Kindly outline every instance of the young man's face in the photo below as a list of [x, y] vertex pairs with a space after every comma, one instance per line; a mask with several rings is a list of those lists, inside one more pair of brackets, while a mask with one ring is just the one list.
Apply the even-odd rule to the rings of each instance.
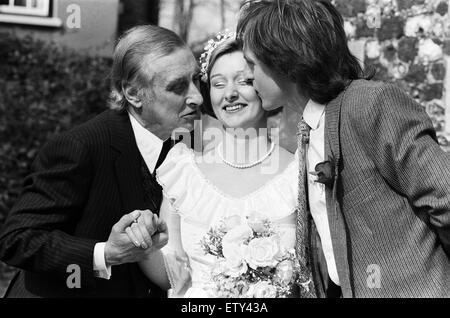
[[253, 85], [262, 101], [262, 107], [268, 111], [273, 110], [286, 105], [287, 99], [287, 95], [283, 88], [288, 86], [288, 81], [278, 76], [264, 64], [258, 60], [250, 48], [244, 45], [244, 57], [247, 62], [246, 76], [251, 79], [253, 79]]
[[195, 119], [199, 119], [199, 106], [204, 102], [198, 88], [200, 72], [195, 59], [191, 51], [186, 48], [181, 48], [172, 54], [154, 59], [149, 55], [144, 62], [144, 69], [150, 82], [146, 86], [144, 90], [142, 108], [140, 115], [146, 126], [150, 127], [161, 139], [169, 138], [174, 129], [181, 127], [189, 130], [193, 129]]

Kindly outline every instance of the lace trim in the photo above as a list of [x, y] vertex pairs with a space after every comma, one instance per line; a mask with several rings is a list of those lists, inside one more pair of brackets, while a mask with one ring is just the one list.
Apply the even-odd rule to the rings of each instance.
[[[203, 183], [205, 190], [209, 189], [212, 193], [216, 194], [218, 199], [226, 201], [241, 203], [247, 200], [254, 200], [254, 198], [271, 187], [278, 188], [274, 186], [282, 179], [286, 178], [286, 174], [298, 163], [295, 159], [279, 174], [254, 191], [242, 197], [234, 197], [224, 192], [214, 185], [211, 180], [206, 177], [199, 167], [195, 159], [196, 156], [194, 150], [184, 146], [179, 155], [173, 158], [168, 158], [167, 163], [163, 163], [163, 165], [167, 164], [174, 165], [174, 169], [179, 165], [183, 170], [185, 165], [190, 166], [194, 178], [198, 178], [200, 183]], [[163, 190], [163, 194], [170, 202], [176, 213], [181, 216], [182, 215], [189, 217], [190, 213], [186, 214], [186, 211], [182, 208], [185, 203], [186, 197], [182, 198], [183, 195], [174, 193], [170, 193], [173, 181], [167, 183], [163, 181], [170, 172], [166, 171], [161, 175], [157, 173], [156, 176], [157, 181], [161, 186]], [[295, 202], [288, 212], [282, 216], [271, 219], [275, 222], [296, 213], [297, 207], [295, 198]]]
[[168, 277], [171, 288], [172, 289], [176, 288], [175, 287], [175, 279], [171, 270], [170, 269], [167, 257], [165, 253], [164, 252], [162, 253], [163, 257], [164, 264], [165, 268], [165, 271]]
[[[161, 183], [158, 179], [158, 183], [162, 186], [163, 190], [163, 196], [170, 200], [169, 201], [172, 207], [177, 214], [179, 215], [183, 214], [180, 211], [181, 207], [181, 203], [180, 205], [176, 203], [178, 200], [178, 198], [174, 196], [169, 195], [164, 189], [165, 189], [165, 185], [162, 181]], [[287, 215], [278, 218], [274, 218], [270, 220], [275, 223], [279, 221], [289, 217], [292, 215], [297, 213], [297, 206], [294, 206]], [[196, 222], [192, 222], [193, 225], [194, 224], [209, 229], [209, 225], [199, 224], [201, 223]], [[184, 218], [187, 219], [191, 220], [191, 218], [187, 217]], [[282, 224], [290, 224], [288, 223], [279, 223]], [[230, 198], [234, 200], [236, 199]]]

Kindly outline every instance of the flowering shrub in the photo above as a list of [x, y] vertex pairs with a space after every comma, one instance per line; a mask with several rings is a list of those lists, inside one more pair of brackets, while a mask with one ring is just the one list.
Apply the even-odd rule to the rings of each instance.
[[[410, 94], [414, 99], [425, 107], [435, 125], [441, 145], [445, 150], [450, 150], [448, 137], [444, 131], [444, 107], [442, 100], [444, 87], [443, 83], [446, 72], [443, 59], [444, 54], [450, 55], [450, 15], [448, 11], [448, 1], [442, 0], [334, 0], [335, 4], [344, 17], [347, 35], [350, 40], [365, 40], [365, 64], [373, 66], [376, 70], [375, 79], [395, 83]], [[428, 111], [431, 109], [441, 109], [438, 111]]]

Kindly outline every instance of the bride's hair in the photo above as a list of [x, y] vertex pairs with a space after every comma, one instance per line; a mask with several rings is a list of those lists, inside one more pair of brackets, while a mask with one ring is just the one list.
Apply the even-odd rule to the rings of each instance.
[[251, 0], [245, 2], [242, 6], [237, 28], [237, 37], [247, 47], [251, 49], [257, 59], [277, 73], [286, 76], [313, 100], [321, 104], [325, 104], [336, 97], [348, 84], [350, 80], [361, 78], [371, 78], [374, 73], [365, 75], [358, 61], [351, 53], [348, 47], [346, 34], [343, 27], [343, 18], [329, 0]]
[[201, 82], [200, 88], [202, 96], [204, 101], [201, 107], [202, 112], [216, 118], [211, 104], [210, 93], [210, 75], [212, 68], [216, 62], [221, 56], [229, 54], [236, 52], [242, 51], [242, 47], [238, 41], [234, 37], [224, 41], [217, 46], [210, 54], [209, 61], [206, 68], [206, 73], [207, 77], [206, 82]]

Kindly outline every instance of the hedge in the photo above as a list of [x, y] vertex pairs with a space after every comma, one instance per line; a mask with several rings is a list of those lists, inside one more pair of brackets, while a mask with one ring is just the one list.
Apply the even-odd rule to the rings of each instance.
[[111, 64], [110, 59], [80, 55], [75, 51], [58, 47], [54, 44], [36, 40], [30, 37], [19, 38], [8, 33], [0, 34], [0, 221], [0, 226], [20, 191], [23, 179], [29, 171], [30, 165], [43, 143], [53, 135], [66, 130], [86, 120], [105, 109], [105, 103], [108, 93], [108, 74]]
[[[75, 51], [59, 47], [55, 44], [36, 40], [30, 37], [21, 38], [9, 33], [0, 33], [0, 228], [8, 212], [21, 191], [24, 177], [29, 173], [31, 164], [41, 146], [53, 135], [59, 133], [87, 120], [105, 109], [109, 86], [108, 81], [111, 59], [81, 55]], [[0, 297], [3, 293], [5, 283], [13, 272], [0, 262]]]

